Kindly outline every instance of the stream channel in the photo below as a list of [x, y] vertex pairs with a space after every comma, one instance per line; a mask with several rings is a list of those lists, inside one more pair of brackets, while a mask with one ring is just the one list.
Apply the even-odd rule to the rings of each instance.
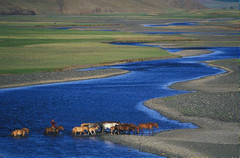
[[[130, 73], [113, 77], [98, 79], [51, 84], [40, 85], [15, 88], [0, 89], [0, 109], [1, 113], [0, 118], [0, 156], [7, 157], [25, 156], [32, 157], [61, 157], [65, 156], [78, 157], [94, 156], [109, 157], [123, 156], [124, 157], [153, 157], [157, 155], [141, 152], [137, 150], [104, 141], [97, 137], [72, 137], [71, 132], [72, 128], [79, 125], [84, 122], [119, 121], [125, 123], [132, 123], [137, 124], [145, 122], [157, 122], [159, 125], [157, 132], [176, 129], [196, 128], [198, 127], [190, 123], [184, 123], [177, 121], [168, 119], [155, 111], [144, 106], [143, 102], [153, 98], [171, 96], [189, 92], [170, 89], [168, 86], [176, 82], [190, 80], [217, 74], [224, 73], [225, 71], [200, 62], [209, 60], [238, 58], [239, 47], [230, 47], [226, 48], [220, 47], [216, 48], [204, 48], [212, 51], [214, 53], [197, 56], [173, 59], [147, 61], [123, 64], [105, 67], [92, 68], [90, 69], [118, 68], [131, 71]], [[63, 125], [65, 129], [57, 136], [47, 136], [43, 134], [45, 127], [49, 127], [52, 117], [59, 125]], [[29, 136], [22, 138], [15, 138], [8, 136], [13, 129], [26, 127], [31, 130]], [[169, 49], [170, 53], [175, 51]]]

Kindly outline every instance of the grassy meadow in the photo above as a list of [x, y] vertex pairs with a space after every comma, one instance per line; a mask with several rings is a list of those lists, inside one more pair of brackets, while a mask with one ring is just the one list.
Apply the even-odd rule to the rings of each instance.
[[[165, 51], [159, 48], [153, 48], [130, 46], [121, 46], [109, 44], [108, 42], [159, 42], [168, 44], [173, 43], [180, 46], [201, 46], [210, 43], [205, 41], [206, 37], [202, 38], [198, 36], [180, 35], [153, 35], [130, 33], [132, 32], [126, 29], [141, 30], [140, 24], [145, 23], [149, 23], [157, 21], [161, 19], [166, 21], [166, 18], [187, 18], [191, 19], [195, 18], [218, 17], [235, 17], [236, 11], [227, 11], [221, 12], [217, 11], [175, 11], [177, 10], [166, 13], [151, 14], [143, 13], [122, 13], [95, 15], [73, 16], [0, 16], [0, 74], [14, 74], [31, 73], [47, 71], [55, 71], [61, 69], [72, 67], [87, 67], [93, 65], [109, 62], [115, 62], [125, 60], [134, 59], [171, 57], [172, 55]], [[63, 27], [74, 27], [71, 29], [57, 29]], [[239, 21], [231, 20], [233, 25]], [[177, 29], [168, 27], [167, 30]], [[104, 30], [114, 30], [112, 31], [102, 31]], [[231, 40], [226, 42], [232, 43]], [[120, 31], [113, 31], [117, 29]], [[203, 27], [209, 27], [207, 25]], [[230, 14], [225, 14], [227, 12]]]
[[2, 26], [0, 29], [0, 74], [25, 73], [29, 73], [45, 71], [55, 71], [55, 70], [73, 66], [84, 66], [103, 63], [107, 62], [111, 62], [129, 59], [134, 59], [156, 57], [163, 57], [170, 56], [166, 51], [155, 48], [145, 48], [129, 46], [120, 46], [108, 44], [107, 42], [124, 39], [138, 38], [143, 39], [148, 38], [148, 36], [131, 34], [122, 32], [94, 31], [89, 31], [67, 30], [47, 28], [26, 27], [8, 26]]

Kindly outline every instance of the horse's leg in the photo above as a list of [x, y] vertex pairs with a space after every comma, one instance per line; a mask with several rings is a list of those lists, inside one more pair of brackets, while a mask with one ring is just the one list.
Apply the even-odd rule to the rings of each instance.
[[23, 130], [22, 132], [22, 136], [25, 136], [25, 132]]
[[102, 134], [104, 131], [104, 127], [102, 125]]
[[153, 134], [153, 128], [154, 127], [150, 128], [152, 132], [152, 136]]

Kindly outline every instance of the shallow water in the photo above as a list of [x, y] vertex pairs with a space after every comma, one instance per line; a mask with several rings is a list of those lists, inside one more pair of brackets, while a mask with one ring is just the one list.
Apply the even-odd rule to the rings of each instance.
[[201, 34], [206, 35], [204, 34], [209, 35], [240, 35], [240, 34], [239, 32], [233, 33], [216, 32], [183, 32], [177, 31], [179, 32], [174, 31], [176, 32], [170, 31], [143, 31], [139, 32], [135, 32], [135, 33], [150, 34], [167, 34], [171, 35], [178, 34]]
[[200, 22], [196, 22], [195, 21], [191, 22], [177, 22], [166, 24], [142, 24], [142, 26], [147, 27], [154, 27], [169, 26], [191, 26], [196, 25]]
[[[147, 108], [143, 104], [144, 101], [157, 97], [170, 96], [186, 92], [169, 89], [167, 86], [175, 82], [192, 79], [215, 74], [223, 73], [224, 71], [217, 68], [210, 67], [202, 63], [197, 63], [200, 61], [231, 58], [238, 58], [239, 47], [233, 47], [231, 48], [207, 48], [215, 51], [215, 53], [193, 57], [189, 57], [178, 59], [174, 59], [151, 61], [140, 62], [110, 66], [116, 68], [121, 68], [132, 72], [127, 74], [108, 78], [52, 84], [16, 88], [2, 89], [0, 91], [0, 156], [76, 156], [80, 157], [89, 156], [107, 156], [111, 157], [116, 156], [142, 157], [155, 156], [155, 155], [140, 152], [136, 150], [129, 150], [129, 148], [102, 141], [96, 137], [86, 138], [72, 137], [70, 134], [73, 127], [85, 122], [117, 121], [126, 122], [137, 124], [143, 122], [157, 122], [159, 126], [158, 132], [172, 129], [193, 128], [198, 128], [194, 125], [189, 123], [183, 123], [165, 118], [155, 111]], [[47, 136], [43, 135], [44, 128], [50, 126], [50, 119], [55, 118], [59, 125], [64, 125], [65, 130], [58, 136]], [[26, 127], [30, 128], [30, 135], [25, 138], [15, 138], [9, 137], [10, 132], [16, 128], [21, 128]]]

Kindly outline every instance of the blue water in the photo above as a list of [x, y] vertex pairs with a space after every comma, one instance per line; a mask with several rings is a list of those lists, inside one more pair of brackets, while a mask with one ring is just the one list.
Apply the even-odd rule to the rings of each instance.
[[90, 28], [88, 27], [58, 27], [53, 29], [57, 29], [64, 30], [74, 29], [85, 28]]
[[[235, 32], [188, 32], [184, 31], [186, 32], [176, 31], [139, 31], [141, 32], [136, 32], [134, 33], [151, 34], [166, 34], [170, 35], [179, 34], [201, 34], [206, 35], [204, 34], [209, 35], [240, 35], [239, 31]], [[200, 22], [192, 21], [194, 22], [189, 21], [191, 22], [178, 22], [166, 24], [142, 24], [142, 26], [147, 27], [153, 27], [170, 26], [192, 26], [197, 25], [201, 22], [199, 21]], [[211, 19], [209, 20], [208, 21], [208, 22], [215, 21], [224, 21], [233, 20], [231, 19]]]
[[[238, 58], [239, 52], [239, 47], [232, 47], [230, 48], [207, 48], [215, 52], [211, 54], [177, 59], [160, 60], [140, 62], [110, 66], [114, 68], [121, 68], [132, 72], [127, 74], [108, 78], [52, 84], [16, 88], [0, 89], [0, 156], [29, 156], [33, 157], [40, 156], [75, 156], [79, 157], [90, 156], [106, 156], [111, 157], [115, 156], [142, 157], [156, 156], [151, 154], [141, 152], [125, 147], [102, 141], [97, 137], [86, 138], [72, 137], [70, 134], [73, 127], [85, 122], [117, 121], [126, 122], [137, 124], [144, 122], [157, 122], [159, 125], [159, 132], [172, 129], [193, 128], [198, 128], [194, 125], [189, 123], [183, 123], [165, 118], [155, 111], [147, 108], [143, 106], [143, 102], [150, 99], [158, 97], [170, 96], [187, 92], [169, 89], [167, 86], [173, 83], [180, 81], [193, 79], [205, 76], [226, 72], [217, 68], [210, 67], [198, 61], [232, 58]], [[61, 132], [59, 136], [47, 136], [43, 135], [44, 128], [49, 126], [52, 118], [65, 127], [65, 131]], [[8, 136], [13, 129], [25, 127], [30, 129], [30, 135], [25, 138], [13, 138]]]
[[191, 26], [196, 25], [200, 22], [174, 22], [176, 23], [162, 24], [142, 24], [142, 26], [147, 27], [154, 27], [169, 26]]
[[[91, 28], [89, 27], [60, 27], [56, 28], [52, 28], [54, 29], [67, 30], [73, 29], [86, 28]], [[105, 29], [101, 30], [87, 30], [90, 31], [100, 31], [113, 32], [120, 32], [117, 30], [112, 30]], [[81, 31], [86, 31], [84, 30], [78, 30]]]
[[221, 18], [219, 19], [209, 19], [206, 21], [196, 21], [180, 22], [176, 22], [164, 24], [142, 24], [142, 26], [147, 27], [154, 27], [169, 26], [192, 26], [197, 25], [202, 22], [209, 22], [224, 21], [237, 20], [237, 18]]
[[143, 31], [139, 32], [135, 32], [135, 33], [150, 34], [167, 34], [171, 35], [178, 34], [201, 34], [205, 35], [203, 34], [210, 35], [240, 35], [240, 34], [239, 32], [233, 33], [216, 32], [180, 32], [164, 31]]

